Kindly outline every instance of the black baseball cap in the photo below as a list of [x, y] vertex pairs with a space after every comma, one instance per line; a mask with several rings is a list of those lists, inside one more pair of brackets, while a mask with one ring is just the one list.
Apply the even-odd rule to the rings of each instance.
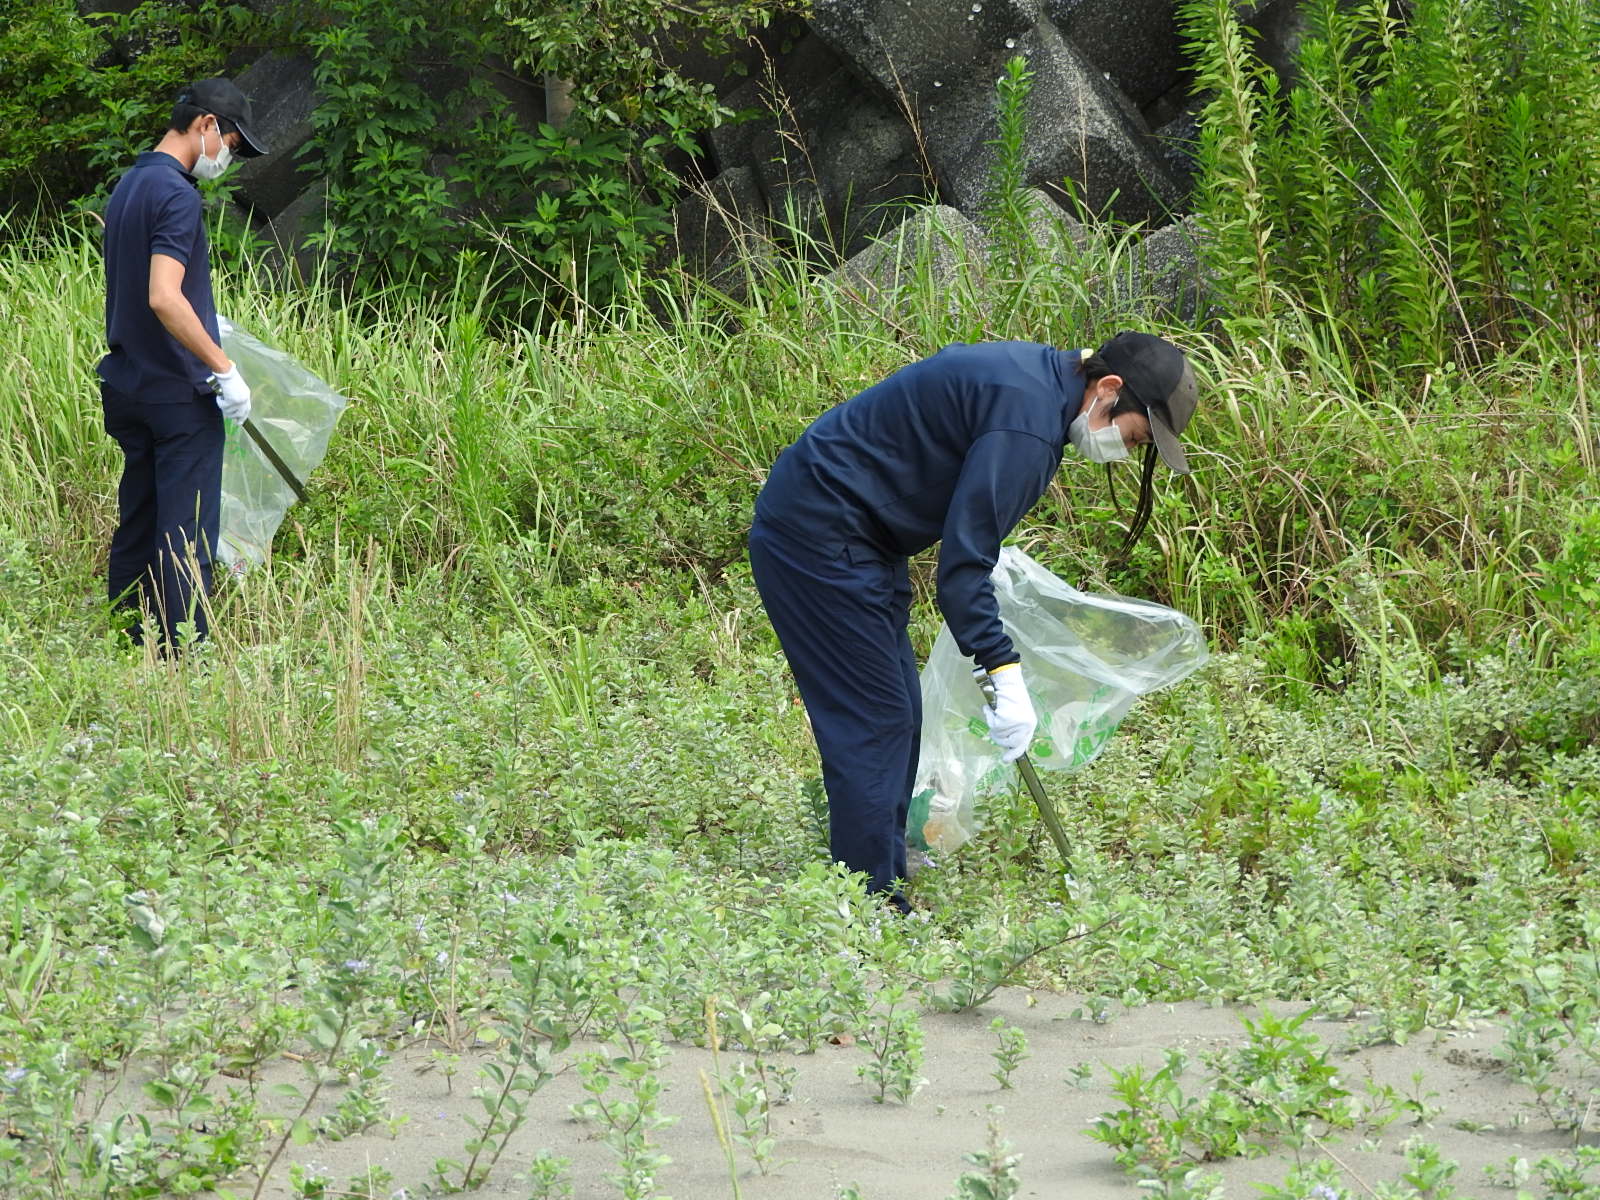
[[1164, 339], [1152, 334], [1124, 330], [1100, 347], [1097, 355], [1113, 373], [1121, 377], [1127, 390], [1145, 407], [1150, 423], [1152, 438], [1163, 461], [1174, 472], [1188, 474], [1190, 469], [1178, 437], [1193, 416], [1197, 401], [1197, 387], [1192, 368], [1182, 351]]
[[269, 149], [264, 140], [255, 132], [251, 103], [231, 80], [224, 78], [212, 78], [192, 82], [184, 87], [177, 98], [177, 103], [191, 105], [230, 123], [238, 129], [242, 142], [237, 154], [244, 159], [267, 154]]

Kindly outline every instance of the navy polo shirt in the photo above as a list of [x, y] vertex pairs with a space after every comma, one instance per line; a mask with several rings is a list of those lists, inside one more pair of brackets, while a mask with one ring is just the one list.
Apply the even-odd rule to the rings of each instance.
[[1018, 658], [1000, 623], [990, 577], [1003, 539], [1043, 494], [1060, 464], [1070, 423], [1077, 416], [1085, 389], [1079, 353], [1023, 341], [954, 345], [907, 367], [819, 416], [779, 457], [756, 503], [757, 516], [831, 556], [845, 552], [904, 558], [941, 541], [937, 577], [939, 606], [962, 652], [989, 669]]
[[197, 392], [210, 392], [211, 369], [171, 336], [149, 305], [149, 265], [152, 254], [164, 254], [186, 265], [181, 290], [214, 341], [219, 339], [200, 194], [194, 177], [171, 155], [154, 151], [141, 154], [115, 186], [106, 211], [103, 247], [107, 283], [106, 332], [109, 351], [97, 366], [100, 377], [117, 391], [147, 403], [192, 402]]

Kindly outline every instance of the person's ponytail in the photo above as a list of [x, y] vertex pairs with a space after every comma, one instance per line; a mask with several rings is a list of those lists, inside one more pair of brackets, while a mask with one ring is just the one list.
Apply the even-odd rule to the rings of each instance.
[[[1154, 444], [1146, 445], [1138, 495], [1133, 515], [1127, 532], [1121, 544], [1108, 562], [1108, 569], [1121, 570], [1126, 566], [1132, 551], [1147, 527], [1153, 507], [1153, 479], [1159, 454]], [[1108, 463], [1108, 487], [1110, 487], [1110, 476]], [[1112, 488], [1112, 498], [1115, 505], [1115, 492]]]

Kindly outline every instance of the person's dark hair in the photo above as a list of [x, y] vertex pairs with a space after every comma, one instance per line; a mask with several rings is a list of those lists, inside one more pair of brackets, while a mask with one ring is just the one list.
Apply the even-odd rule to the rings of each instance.
[[[1107, 565], [1112, 569], [1119, 570], [1125, 566], [1132, 550], [1142, 535], [1148, 523], [1153, 505], [1153, 481], [1158, 455], [1156, 446], [1152, 444], [1146, 446], [1135, 510], [1126, 535]], [[1099, 355], [1090, 353], [1080, 358], [1079, 369], [1084, 377], [1086, 386], [1116, 372]], [[1119, 393], [1110, 413], [1112, 418], [1129, 412], [1148, 416], [1147, 406], [1123, 389]], [[1106, 465], [1108, 489], [1114, 506], [1118, 507], [1112, 464]]]
[[[1108, 563], [1110, 569], [1119, 570], [1126, 566], [1132, 550], [1142, 535], [1149, 521], [1153, 506], [1153, 479], [1159, 455], [1157, 447], [1153, 443], [1145, 446], [1144, 460], [1142, 465], [1138, 497], [1133, 515], [1126, 536]], [[1112, 487], [1112, 496], [1115, 504], [1115, 491]]]
[[179, 101], [173, 108], [168, 128], [170, 132], [186, 133], [198, 117], [208, 115], [208, 110], [193, 104]]
[[[188, 132], [196, 118], [214, 114], [206, 109], [181, 102], [174, 107], [168, 130], [182, 133]], [[227, 118], [216, 115], [219, 133], [225, 138], [229, 134], [239, 131], [236, 123]]]
[[1086, 385], [1095, 382], [1106, 375], [1113, 373], [1108, 364], [1095, 353], [1089, 353], [1081, 356], [1078, 365], [1079, 372], [1084, 376]]

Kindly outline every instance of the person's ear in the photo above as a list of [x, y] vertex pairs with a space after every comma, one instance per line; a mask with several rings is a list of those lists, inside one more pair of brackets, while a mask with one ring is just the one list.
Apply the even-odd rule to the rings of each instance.
[[1096, 399], [1109, 396], [1114, 398], [1122, 388], [1124, 382], [1121, 376], [1113, 374], [1107, 374], [1097, 381], [1097, 388]]

